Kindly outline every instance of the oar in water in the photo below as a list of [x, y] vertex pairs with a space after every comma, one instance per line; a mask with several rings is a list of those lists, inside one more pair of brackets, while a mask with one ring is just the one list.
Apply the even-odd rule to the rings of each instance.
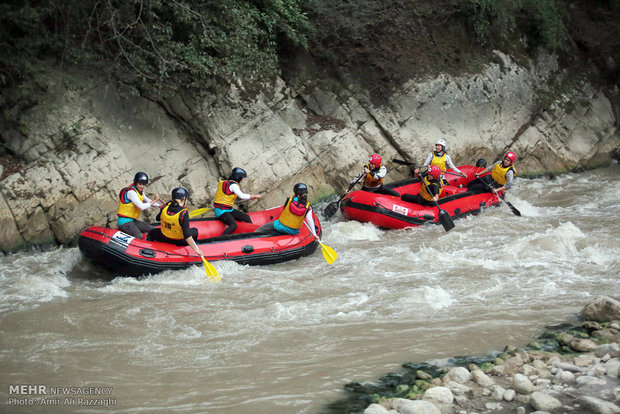
[[206, 274], [208, 278], [212, 279], [216, 282], [217, 282], [221, 281], [221, 277], [219, 273], [215, 267], [203, 257], [201, 257], [202, 259]]
[[338, 200], [327, 205], [323, 212], [324, 219], [328, 219], [332, 217], [338, 209], [339, 205], [342, 200], [346, 195], [359, 181], [363, 176], [363, 172], [348, 188], [346, 192]]
[[[500, 201], [504, 203], [509, 207], [513, 214], [517, 216], [521, 216], [521, 212], [509, 202], [504, 200], [500, 195], [496, 193], [496, 195]], [[485, 183], [489, 189], [493, 192], [493, 188], [488, 184], [485, 181]]]
[[504, 200], [499, 194], [495, 193], [494, 188], [488, 183], [480, 177], [478, 177], [486, 186], [489, 190], [490, 191], [496, 195], [500, 201], [504, 203], [509, 207], [513, 214], [517, 216], [521, 216], [521, 212], [509, 202]]
[[[330, 247], [322, 243], [320, 239], [317, 237], [313, 235], [315, 239], [320, 245], [322, 249], [322, 252], [323, 256], [328, 264], [332, 264], [337, 258], [338, 256], [336, 252]], [[309, 226], [307, 224], [304, 219], [304, 226], [305, 224], [309, 231], [310, 230]]]
[[192, 218], [193, 218], [211, 210], [211, 208], [201, 208], [194, 210], [189, 213], [189, 217]]
[[[438, 202], [433, 200], [434, 203], [439, 210], [438, 219], [447, 233], [449, 231], [456, 226], [455, 225], [452, 219], [448, 213], [440, 208]], [[427, 192], [431, 194], [430, 190], [423, 178], [421, 181], [426, 188]]]

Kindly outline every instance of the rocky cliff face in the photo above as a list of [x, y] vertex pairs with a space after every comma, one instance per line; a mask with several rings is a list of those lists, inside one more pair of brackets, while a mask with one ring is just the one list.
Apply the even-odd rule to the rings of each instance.
[[442, 76], [408, 81], [388, 96], [385, 104], [372, 104], [365, 91], [332, 81], [329, 88], [317, 86], [325, 83], [309, 82], [293, 87], [280, 80], [270, 97], [260, 96], [249, 102], [242, 98], [242, 85], [231, 85], [224, 95], [198, 94], [194, 91], [156, 102], [119, 90], [102, 78], [80, 73], [59, 74], [37, 106], [22, 114], [19, 127], [0, 127], [7, 146], [24, 160], [22, 167], [4, 172], [0, 187], [0, 249], [7, 251], [31, 244], [70, 243], [85, 225], [104, 224], [109, 213], [114, 225], [118, 190], [130, 183], [136, 171], [146, 171], [152, 179], [146, 194], [160, 193], [166, 201], [172, 188], [182, 185], [190, 190], [193, 207], [208, 206], [219, 177], [228, 175], [233, 166], [242, 166], [250, 174], [241, 187], [253, 193], [264, 191], [264, 199], [247, 207], [253, 209], [281, 204], [297, 181], [308, 183], [314, 202], [333, 193], [341, 193], [371, 153], [381, 153], [389, 169], [388, 182], [405, 177], [409, 171], [388, 162], [395, 157], [421, 163], [439, 137], [448, 141], [448, 150], [457, 164], [474, 163], [477, 158], [498, 159], [508, 149], [517, 153], [519, 174], [559, 173], [578, 167], [588, 168], [608, 163], [620, 146], [614, 111], [605, 91], [583, 78], [562, 70], [554, 56], [542, 56], [526, 68], [498, 51], [496, 61], [477, 74], [469, 76]]

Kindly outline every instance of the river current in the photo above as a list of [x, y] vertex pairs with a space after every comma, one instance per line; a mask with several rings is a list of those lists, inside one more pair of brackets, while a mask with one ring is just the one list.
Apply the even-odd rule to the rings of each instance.
[[[561, 176], [554, 179], [518, 179], [506, 198], [523, 214], [516, 217], [504, 204], [477, 216], [455, 221], [456, 227], [447, 234], [440, 225], [385, 231], [368, 224], [344, 221], [339, 214], [324, 224], [323, 242], [337, 252], [340, 258], [330, 266], [318, 250], [310, 257], [276, 265], [251, 267], [228, 262], [212, 262], [224, 279], [217, 284], [206, 279], [203, 268], [167, 272], [144, 278], [105, 278], [105, 273], [83, 260], [78, 248], [59, 248], [44, 252], [10, 254], [0, 259], [0, 413], [73, 412], [132, 413], [149, 412], [257, 414], [326, 413], [328, 404], [344, 397], [345, 383], [373, 381], [389, 372], [399, 372], [403, 363], [445, 360], [452, 356], [481, 356], [503, 349], [505, 345], [523, 346], [535, 339], [547, 325], [577, 322], [578, 311], [597, 295], [620, 295], [620, 165]], [[90, 407], [89, 399], [107, 400], [108, 407]], [[44, 386], [40, 394], [17, 386]]]

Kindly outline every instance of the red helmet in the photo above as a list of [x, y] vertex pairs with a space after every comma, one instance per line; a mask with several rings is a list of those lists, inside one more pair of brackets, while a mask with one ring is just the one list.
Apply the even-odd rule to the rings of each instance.
[[504, 158], [507, 158], [511, 160], [511, 163], [514, 163], [516, 160], [516, 154], [512, 152], [507, 152]]
[[374, 154], [369, 157], [369, 163], [375, 165], [375, 167], [379, 167], [381, 165], [382, 161], [382, 159], [380, 155], [378, 154]]
[[441, 175], [441, 170], [438, 166], [434, 165], [433, 165], [429, 168], [428, 173], [431, 175], [436, 179], [438, 179]]

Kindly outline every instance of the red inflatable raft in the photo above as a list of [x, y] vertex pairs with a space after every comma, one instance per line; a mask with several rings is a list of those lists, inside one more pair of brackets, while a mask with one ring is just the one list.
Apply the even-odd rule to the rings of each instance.
[[[253, 224], [238, 222], [238, 227], [232, 235], [220, 236], [225, 228], [224, 224], [216, 218], [190, 219], [190, 227], [198, 229], [197, 245], [209, 262], [220, 260], [232, 260], [241, 264], [257, 265], [278, 263], [310, 255], [316, 250], [318, 244], [305, 225], [296, 236], [284, 235], [275, 231], [265, 232], [254, 232], [258, 227], [279, 217], [282, 206], [271, 209], [249, 213]], [[86, 258], [112, 271], [116, 274], [126, 276], [137, 276], [156, 273], [164, 270], [186, 268], [193, 265], [203, 265], [202, 261], [189, 246], [181, 246], [135, 238], [117, 229], [97, 226], [92, 226], [83, 230], [79, 237], [79, 248]], [[319, 238], [321, 233], [320, 223], [315, 214], [314, 220]]]
[[[430, 223], [439, 224], [439, 210], [436, 206], [430, 207], [404, 201], [397, 197], [393, 196], [378, 194], [360, 190], [353, 192], [342, 200], [340, 207], [342, 215], [346, 219], [372, 223], [382, 228], [399, 229]], [[474, 194], [467, 191], [466, 185], [477, 177], [473, 174], [481, 169], [470, 165], [458, 166], [461, 172], [468, 175], [467, 179], [447, 173], [443, 175], [449, 184], [445, 186], [438, 202], [439, 206], [453, 218], [459, 218], [480, 213], [483, 209], [502, 203], [498, 196], [490, 192], [486, 193]], [[385, 185], [402, 194], [417, 194], [421, 185], [421, 178], [413, 178]], [[463, 184], [463, 188], [458, 187]]]

